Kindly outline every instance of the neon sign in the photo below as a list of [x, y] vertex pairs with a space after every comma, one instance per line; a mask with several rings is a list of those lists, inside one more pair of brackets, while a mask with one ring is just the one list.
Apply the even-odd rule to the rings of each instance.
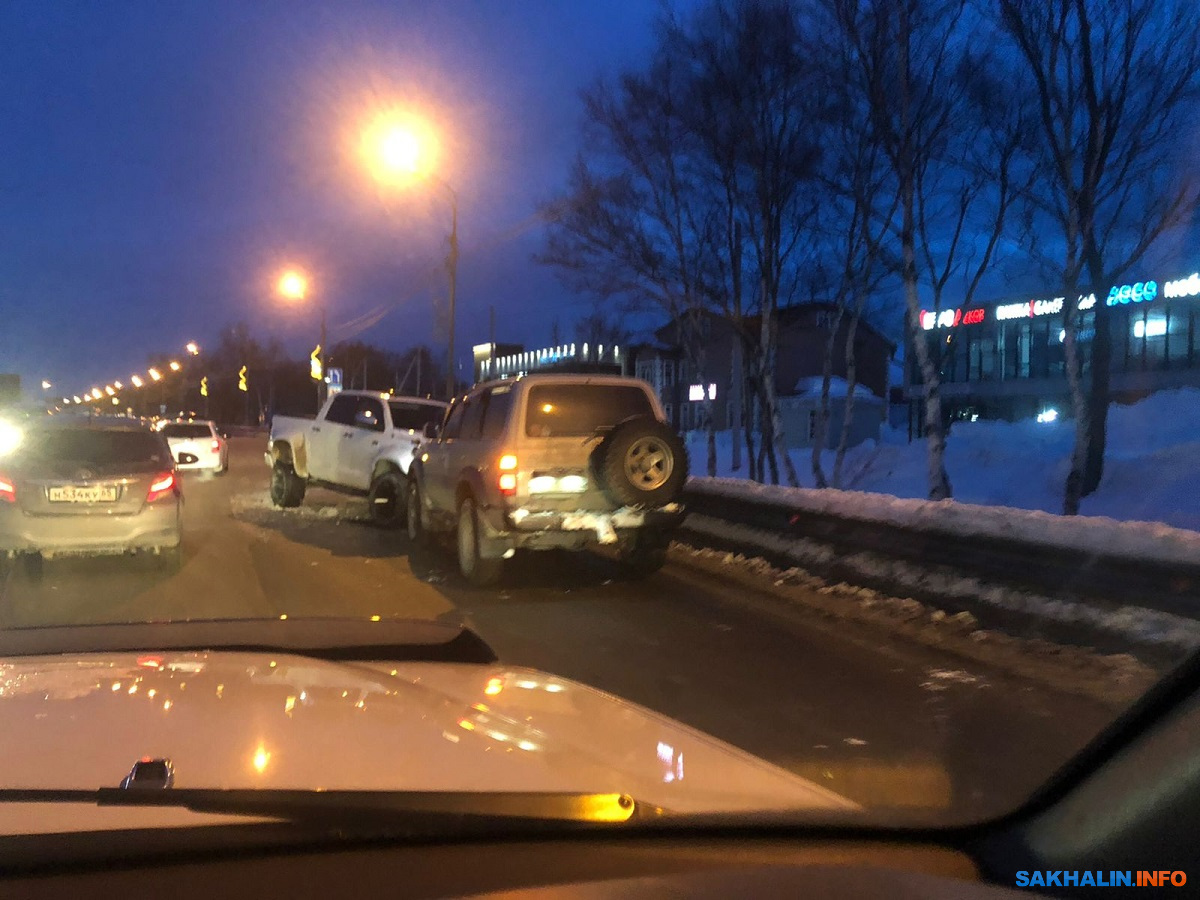
[[1106, 302], [1108, 306], [1123, 304], [1147, 302], [1153, 301], [1157, 296], [1157, 284], [1154, 280], [1144, 282], [1138, 282], [1131, 285], [1114, 286], [1110, 291]]
[[1051, 300], [1031, 300], [1027, 302], [1003, 305], [996, 308], [996, 319], [1003, 320], [1058, 314], [1063, 311], [1065, 297], [1058, 297]]
[[1200, 294], [1200, 273], [1193, 273], [1190, 277], [1164, 283], [1164, 297], [1171, 298], [1181, 298], [1195, 296]]
[[986, 312], [984, 309], [973, 309], [964, 311], [960, 309], [948, 309], [937, 312], [922, 310], [920, 314], [921, 327], [927, 331], [936, 328], [944, 328], [975, 324], [984, 321]]

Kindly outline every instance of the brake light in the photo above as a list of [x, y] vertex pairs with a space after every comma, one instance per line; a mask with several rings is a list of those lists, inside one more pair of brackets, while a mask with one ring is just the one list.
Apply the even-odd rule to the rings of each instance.
[[12, 481], [8, 476], [0, 475], [0, 502], [4, 502], [15, 503], [15, 487]]
[[514, 471], [517, 467], [518, 463], [516, 456], [511, 454], [504, 454], [498, 459], [497, 468], [502, 472], [498, 480], [498, 486], [502, 496], [511, 496], [515, 494], [517, 485], [517, 479]]
[[154, 502], [169, 494], [173, 493], [176, 485], [176, 481], [174, 473], [167, 472], [157, 477], [150, 486], [146, 500], [148, 502]]
[[211, 449], [214, 451], [219, 451], [221, 447], [221, 441], [218, 439], [214, 439], [211, 443]]

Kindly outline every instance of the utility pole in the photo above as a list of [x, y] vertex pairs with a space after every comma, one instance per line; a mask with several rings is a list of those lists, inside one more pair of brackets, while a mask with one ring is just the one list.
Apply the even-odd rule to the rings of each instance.
[[455, 327], [456, 281], [458, 253], [457, 218], [457, 197], [454, 191], [447, 186], [450, 194], [452, 214], [452, 226], [449, 241], [449, 251], [447, 262], [449, 277], [449, 317], [448, 340], [448, 369], [446, 385], [446, 400], [452, 400], [455, 394], [456, 382], [455, 359]]
[[318, 360], [320, 365], [321, 377], [317, 382], [316, 388], [317, 394], [317, 413], [319, 414], [324, 402], [325, 396], [324, 390], [326, 383], [327, 372], [326, 365], [327, 355], [326, 351], [327, 331], [326, 308], [322, 302], [320, 309], [321, 318]]

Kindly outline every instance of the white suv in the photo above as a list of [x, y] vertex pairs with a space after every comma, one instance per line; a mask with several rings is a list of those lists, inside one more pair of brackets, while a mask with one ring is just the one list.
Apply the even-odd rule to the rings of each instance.
[[214, 422], [205, 420], [178, 420], [158, 424], [158, 429], [167, 440], [173, 455], [177, 460], [191, 460], [176, 462], [179, 470], [199, 470], [213, 474], [222, 474], [228, 470], [228, 442], [222, 438]]
[[681, 523], [685, 514], [680, 499], [688, 469], [685, 446], [666, 421], [653, 389], [643, 381], [619, 376], [538, 374], [478, 385], [451, 406], [436, 438], [425, 445], [410, 469], [407, 523], [410, 539], [419, 540], [431, 531], [456, 535], [460, 571], [475, 585], [493, 584], [500, 576], [503, 561], [518, 549], [581, 548], [596, 544], [612, 544], [633, 574], [651, 574], [664, 564], [671, 531]]

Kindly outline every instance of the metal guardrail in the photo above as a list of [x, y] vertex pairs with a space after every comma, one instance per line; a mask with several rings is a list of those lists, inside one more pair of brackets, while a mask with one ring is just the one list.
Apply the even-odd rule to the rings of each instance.
[[[829, 546], [835, 552], [831, 567], [846, 581], [862, 581], [849, 566], [839, 566], [836, 558], [864, 551], [922, 566], [944, 566], [961, 574], [1010, 587], [1031, 590], [1054, 598], [1096, 602], [1116, 606], [1135, 606], [1200, 619], [1200, 560], [1192, 563], [1139, 560], [1005, 538], [958, 534], [933, 527], [917, 529], [893, 524], [805, 510], [777, 499], [737, 498], [687, 487], [683, 496], [690, 515], [696, 514], [784, 536], [804, 538]], [[759, 554], [770, 560], [771, 551]]]

